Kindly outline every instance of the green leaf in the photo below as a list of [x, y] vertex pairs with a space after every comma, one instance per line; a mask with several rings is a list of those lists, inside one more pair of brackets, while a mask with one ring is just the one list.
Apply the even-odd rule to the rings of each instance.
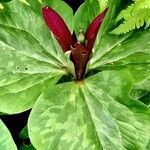
[[[40, 1], [36, 0], [32, 1], [34, 0], [26, 0], [29, 5], [30, 3], [30, 7], [32, 7], [32, 10], [36, 13], [40, 15], [41, 15], [41, 7], [44, 5], [52, 7], [53, 9], [59, 13], [59, 14], [64, 20], [71, 32], [73, 32], [73, 23], [74, 25], [73, 16], [73, 12], [72, 8], [67, 5], [64, 1], [60, 0], [59, 1], [59, 2], [55, 0], [41, 0], [42, 2], [41, 4]], [[65, 12], [64, 10], [65, 7]]]
[[19, 136], [23, 143], [22, 144], [20, 148], [20, 150], [35, 150], [35, 149], [31, 143], [27, 143], [25, 142], [30, 142], [28, 134], [28, 130], [26, 125], [22, 130]]
[[119, 23], [119, 26], [115, 28], [115, 29], [111, 31], [111, 33], [116, 34], [121, 34], [126, 33], [130, 31], [135, 29], [139, 29], [140, 27], [145, 26], [145, 28], [149, 27], [150, 25], [150, 5], [149, 0], [132, 0], [134, 1], [133, 3], [129, 3], [128, 7], [121, 11], [116, 20], [116, 22], [122, 22], [121, 23], [121, 24]]
[[101, 12], [102, 11], [106, 8], [108, 4], [108, 0], [98, 0], [100, 7]]
[[134, 89], [139, 89], [146, 90], [150, 92], [150, 77], [146, 79], [142, 82], [134, 86]]
[[131, 33], [124, 36], [120, 36], [118, 37], [111, 35], [107, 34], [102, 37], [101, 36], [100, 42], [95, 47], [95, 51], [92, 58], [90, 62], [90, 69], [94, 69], [103, 70], [112, 68], [116, 69], [120, 67], [121, 68], [130, 68], [139, 70], [142, 69], [143, 66], [149, 70], [150, 68], [150, 44], [149, 40], [150, 36], [150, 29], [148, 29], [144, 31], [139, 31], [135, 33]]
[[[45, 89], [53, 84], [57, 82], [62, 75], [66, 74], [67, 65], [66, 58], [61, 48], [53, 36], [49, 31], [42, 17], [41, 10], [43, 3], [41, 3], [37, 0], [33, 1], [28, 0], [26, 1], [15, 0], [10, 2], [2, 5], [4, 8], [0, 10], [0, 73], [0, 77], [1, 81], [0, 86], [0, 112], [10, 113], [9, 114], [22, 112], [32, 107], [36, 100]], [[72, 9], [68, 7], [64, 2], [60, 1], [60, 3], [52, 2], [47, 4], [53, 8], [62, 12], [62, 7], [67, 6], [66, 11], [62, 15], [67, 23], [71, 21], [73, 17]], [[70, 30], [72, 30], [72, 23], [69, 23]], [[35, 9], [37, 5], [37, 11]]]
[[150, 148], [150, 139], [149, 142], [146, 148], [146, 150], [149, 150]]
[[99, 42], [101, 38], [101, 35], [102, 37], [104, 33], [105, 34], [111, 31], [114, 26], [115, 19], [118, 14], [119, 13], [121, 8], [125, 6], [126, 6], [126, 0], [125, 1], [119, 0], [115, 1], [111, 0], [108, 2], [108, 10], [107, 15], [106, 15], [100, 28], [97, 40], [98, 41], [94, 44], [100, 43]]
[[131, 91], [130, 96], [131, 94], [131, 97], [142, 102], [147, 105], [150, 106], [150, 78], [148, 78], [143, 81], [139, 83], [134, 85], [132, 90]]
[[85, 32], [88, 26], [93, 20], [100, 12], [99, 5], [98, 1], [92, 0], [86, 0], [79, 8], [75, 14], [74, 17], [74, 30], [77, 36], [78, 36], [80, 31], [83, 30], [81, 31]]
[[[37, 150], [38, 149], [42, 150], [47, 149], [72, 149], [70, 148], [77, 149], [97, 149], [97, 148], [101, 149], [101, 145], [97, 138], [97, 134], [94, 129], [94, 125], [90, 119], [90, 115], [82, 98], [79, 94], [78, 88], [73, 84], [71, 83], [72, 84], [68, 84], [57, 86], [56, 86], [52, 89], [49, 90], [49, 95], [47, 92], [46, 94], [41, 96], [35, 106], [33, 110], [29, 119], [29, 134], [31, 141]], [[44, 104], [40, 106], [42, 109], [37, 110], [39, 103]], [[38, 132], [39, 134], [39, 138], [36, 138], [37, 134]], [[39, 119], [34, 118], [38, 115]], [[78, 99], [77, 103], [76, 99]], [[36, 124], [38, 123], [39, 125]]]
[[[25, 66], [29, 69], [25, 71], [25, 69], [19, 70], [20, 72], [36, 73], [57, 71], [58, 72], [61, 68], [58, 66], [63, 64], [64, 55], [59, 55], [63, 53], [61, 49], [57, 43], [56, 44], [55, 40], [50, 34], [45, 24], [41, 14], [39, 15], [35, 14], [31, 7], [18, 0], [15, 1], [13, 1], [8, 4], [3, 4], [4, 8], [1, 12], [0, 15], [0, 22], [1, 34], [0, 38], [1, 58], [0, 65], [10, 70], [16, 71], [16, 66], [19, 66], [21, 68], [25, 68]], [[19, 7], [14, 7], [17, 5]], [[6, 61], [7, 58], [7, 63]]]
[[50, 86], [56, 83], [60, 77], [60, 75], [58, 76], [56, 76], [56, 74], [41, 73], [41, 74], [15, 74], [10, 71], [9, 71], [2, 68], [0, 70], [0, 94], [0, 112], [9, 113], [9, 114], [18, 113], [26, 110], [32, 108], [32, 107], [37, 99], [44, 90]]
[[12, 0], [0, 0], [0, 3], [6, 3]]
[[[144, 77], [148, 69], [150, 72], [150, 45], [149, 41], [150, 35], [150, 29], [148, 29], [144, 31], [142, 29], [136, 32], [131, 32], [128, 34], [120, 36], [116, 36], [109, 34], [109, 30], [110, 32], [114, 27], [114, 22], [116, 17], [122, 8], [126, 6], [128, 2], [124, 1], [119, 1], [121, 0], [117, 1], [110, 1], [109, 4], [109, 11], [105, 18], [98, 35], [93, 50], [93, 56], [91, 60], [90, 61], [89, 69], [92, 70], [96, 69], [97, 70], [104, 70], [115, 69], [119, 70], [124, 68], [129, 69], [132, 73], [132, 69], [134, 73], [136, 69], [138, 72], [137, 71], [138, 75], [140, 71], [144, 70], [144, 73], [140, 75]], [[136, 76], [135, 72], [134, 75], [132, 76]]]
[[[117, 45], [121, 46], [122, 42], [126, 41], [130, 38], [132, 38], [132, 36], [130, 37], [129, 38], [130, 34], [122, 36], [114, 36], [109, 34], [109, 31], [111, 31], [113, 27], [116, 16], [117, 16], [121, 9], [121, 7], [127, 6], [126, 1], [117, 0], [119, 1], [109, 1], [108, 8], [109, 6], [109, 10], [100, 28], [95, 44], [93, 50], [93, 55], [91, 61], [90, 59], [90, 63], [89, 70], [100, 69], [100, 71], [103, 66], [105, 64], [106, 64], [104, 67], [108, 66], [110, 64], [112, 68], [112, 64], [114, 60], [111, 62], [107, 62], [107, 58], [103, 60], [103, 55], [104, 55], [112, 51], [113, 48], [114, 50], [119, 46]], [[79, 31], [83, 29], [85, 31], [87, 27], [96, 15], [97, 16], [100, 12], [100, 11], [97, 6], [97, 3], [94, 1], [89, 1], [87, 0], [79, 9], [75, 15], [75, 22], [76, 22], [75, 26], [75, 30], [78, 36]], [[119, 53], [117, 54], [122, 57], [119, 51], [115, 51]], [[102, 64], [101, 65], [101, 61], [106, 61]], [[87, 16], [84, 18], [83, 19], [85, 13]], [[93, 10], [93, 12], [88, 11], [90, 10]], [[111, 54], [110, 54], [111, 56], [113, 55]]]
[[150, 122], [149, 117], [150, 113], [149, 109], [137, 101], [131, 100], [128, 96], [131, 86], [131, 84], [125, 76], [127, 74], [122, 74], [118, 71], [104, 71], [88, 78], [82, 82], [73, 82], [57, 85], [49, 89], [46, 93], [42, 94], [34, 106], [30, 116], [28, 124], [29, 134], [31, 141], [37, 150], [38, 149], [42, 150], [49, 149], [56, 149], [54, 150], [63, 149], [77, 149], [82, 150], [86, 149], [93, 150], [110, 150], [129, 149], [144, 150], [149, 140]]
[[17, 148], [12, 138], [10, 133], [4, 123], [0, 120], [0, 149], [3, 150], [17, 150]]

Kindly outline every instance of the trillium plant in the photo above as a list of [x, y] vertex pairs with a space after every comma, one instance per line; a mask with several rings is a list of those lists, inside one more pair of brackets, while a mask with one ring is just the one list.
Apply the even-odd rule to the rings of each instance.
[[[147, 15], [147, 20], [141, 19], [143, 22], [141, 27], [136, 23], [132, 26], [138, 26], [133, 30], [127, 30], [128, 22], [122, 19], [130, 17], [131, 13], [123, 13], [137, 1], [127, 0], [85, 0], [74, 14], [69, 5], [62, 0], [18, 0], [6, 1], [2, 0], [0, 4], [0, 114], [1, 118], [0, 123], [0, 150], [15, 150], [19, 149], [24, 150], [122, 150], [150, 150], [150, 48], [150, 29], [147, 22], [149, 15]], [[27, 123], [19, 134], [11, 136], [12, 130], [8, 127], [7, 122], [2, 118], [23, 113], [30, 109], [30, 113]], [[21, 146], [14, 139], [15, 136], [18, 136], [23, 142]], [[144, 5], [139, 5], [144, 9], [148, 8]], [[16, 127], [22, 123], [16, 122]], [[119, 19], [121, 15], [125, 16]], [[120, 28], [124, 28], [122, 32]]]
[[[71, 53], [70, 57], [74, 65], [76, 77], [76, 80], [81, 80], [84, 76], [86, 68], [86, 66], [90, 58], [90, 57], [92, 50], [97, 34], [97, 33], [105, 15], [107, 11], [107, 9], [94, 19], [94, 20], [88, 28], [81, 40], [76, 42], [76, 39], [74, 40], [68, 28], [63, 20], [55, 11], [50, 8], [49, 9], [46, 5], [42, 10], [45, 21], [50, 29], [53, 33], [57, 40], [61, 46], [64, 52], [69, 51], [71, 51]], [[84, 39], [85, 37], [85, 41]]]

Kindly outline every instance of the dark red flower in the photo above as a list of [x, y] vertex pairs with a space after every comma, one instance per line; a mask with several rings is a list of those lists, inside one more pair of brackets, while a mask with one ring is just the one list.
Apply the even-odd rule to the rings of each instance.
[[56, 12], [51, 8], [46, 6], [42, 8], [42, 12], [44, 19], [50, 30], [54, 35], [58, 42], [62, 48], [64, 52], [69, 51], [71, 51], [71, 56], [70, 56], [75, 68], [76, 78], [77, 80], [81, 80], [84, 76], [86, 68], [86, 66], [90, 58], [90, 56], [95, 40], [100, 27], [104, 17], [105, 17], [106, 14], [108, 9], [106, 8], [101, 14], [97, 16], [89, 26], [86, 31], [84, 35], [85, 38], [87, 42], [84, 42], [87, 44], [83, 44], [78, 41], [74, 41], [73, 37], [70, 32], [67, 26], [64, 21], [57, 12]]

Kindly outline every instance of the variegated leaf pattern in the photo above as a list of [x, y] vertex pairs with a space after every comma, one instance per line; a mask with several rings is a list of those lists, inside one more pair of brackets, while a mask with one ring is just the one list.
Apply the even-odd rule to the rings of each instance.
[[108, 35], [108, 34], [100, 38], [101, 42], [97, 43], [97, 44], [95, 47], [95, 53], [92, 55], [94, 55], [91, 61], [89, 62], [91, 63], [90, 68], [92, 69], [96, 68], [98, 69], [102, 68], [129, 67], [133, 66], [133, 70], [136, 67], [142, 67], [143, 65], [149, 69], [150, 69], [150, 44], [149, 40], [150, 36], [150, 29], [148, 29], [144, 31], [138, 31], [135, 33], [130, 33], [126, 35], [118, 37], [116, 37], [112, 35]]
[[[58, 3], [54, 2], [49, 3], [45, 1], [41, 2], [37, 0], [33, 1], [28, 0], [26, 1], [16, 0], [5, 4], [2, 3], [3, 9], [1, 6], [0, 13], [0, 112], [10, 113], [16, 113], [24, 111], [32, 107], [36, 100], [46, 87], [56, 83], [58, 80], [65, 72], [64, 68], [66, 67], [66, 59], [61, 48], [56, 41], [47, 28], [44, 21], [41, 13], [41, 9], [44, 4], [42, 3], [47, 3], [53, 7], [57, 10], [62, 11], [63, 4], [68, 12], [69, 13], [63, 13], [62, 16], [69, 25], [70, 30], [72, 30], [72, 23], [68, 23], [73, 17], [72, 9], [62, 2]], [[35, 6], [37, 8], [35, 11]]]
[[148, 143], [149, 139], [148, 137], [150, 129], [150, 122], [149, 118], [150, 112], [148, 108], [137, 101], [133, 101], [128, 97], [128, 93], [131, 87], [131, 84], [125, 76], [121, 75], [119, 71], [104, 71], [88, 78], [84, 81], [75, 83], [73, 82], [57, 85], [50, 89], [39, 98], [34, 107], [29, 118], [28, 126], [30, 139], [36, 149], [43, 150], [47, 149], [48, 150], [60, 150], [64, 149], [69, 150], [73, 149], [84, 150], [127, 150], [129, 149], [144, 150], [144, 149]]
[[[109, 33], [113, 29], [113, 25], [115, 25], [114, 20], [119, 12], [119, 11], [125, 3], [124, 1], [119, 0], [117, 1], [110, 1], [108, 7], [108, 12], [104, 20], [97, 36], [95, 44], [93, 48], [93, 54], [91, 59], [89, 63], [89, 70], [98, 70], [119, 69], [127, 69], [125, 68], [132, 70], [137, 69], [139, 72], [145, 69], [145, 72], [150, 69], [150, 40], [149, 42], [150, 36], [150, 27], [146, 30], [141, 29], [135, 32], [130, 32], [130, 33], [119, 36], [113, 35]], [[88, 1], [90, 0], [86, 0], [84, 4], [80, 7], [75, 15], [75, 22], [82, 22], [77, 24], [76, 25], [75, 30], [77, 34], [80, 30], [86, 31], [85, 30], [89, 23], [90, 22], [92, 21], [91, 16], [93, 17], [97, 14], [100, 13], [94, 0]], [[83, 23], [82, 21], [83, 19], [81, 14], [91, 14], [87, 17], [85, 17], [85, 21]], [[94, 10], [92, 11], [90, 13], [90, 10]], [[83, 13], [86, 11], [88, 13]], [[95, 8], [95, 10], [92, 9]]]
[[11, 150], [9, 149], [13, 150], [17, 150], [17, 148], [12, 138], [10, 133], [4, 123], [0, 120], [0, 149], [3, 150]]
[[32, 107], [37, 99], [44, 90], [50, 86], [54, 84], [59, 80], [60, 76], [55, 74], [53, 75], [48, 73], [44, 73], [38, 74], [39, 73], [33, 74], [27, 74], [19, 73], [17, 74], [3, 68], [1, 68], [0, 71], [0, 111], [6, 113], [12, 114], [14, 113], [18, 113], [26, 110], [32, 108]]
[[114, 20], [116, 16], [119, 12], [118, 12], [124, 4], [125, 2], [124, 2], [120, 0], [116, 1], [110, 1], [109, 4], [109, 11], [106, 17], [103, 22], [102, 26], [97, 37], [94, 48], [93, 49], [93, 56], [91, 60], [90, 61], [89, 69], [92, 70], [94, 69], [99, 70], [118, 69], [130, 69], [131, 73], [132, 71], [133, 70], [137, 70], [139, 75], [139, 72], [144, 70], [144, 72], [150, 71], [150, 44], [149, 40], [150, 36], [150, 28], [147, 28], [147, 30], [140, 29], [134, 32], [131, 32], [127, 34], [125, 34], [121, 36], [115, 36], [110, 34], [110, 32], [115, 24], [114, 25]]

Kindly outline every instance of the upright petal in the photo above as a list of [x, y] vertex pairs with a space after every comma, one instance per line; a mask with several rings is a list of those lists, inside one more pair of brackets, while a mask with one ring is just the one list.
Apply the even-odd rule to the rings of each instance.
[[74, 47], [72, 47], [71, 52], [71, 59], [75, 67], [76, 79], [78, 80], [82, 80], [83, 76], [84, 77], [86, 69], [86, 67], [90, 57], [90, 52], [88, 51], [87, 50], [85, 46], [80, 43], [78, 43], [78, 42], [74, 44]]
[[71, 49], [71, 47], [73, 44], [73, 39], [71, 34], [67, 26], [64, 21], [58, 13], [56, 12], [51, 8], [46, 6], [42, 8], [42, 13], [45, 21], [49, 28], [56, 38], [63, 50], [65, 52]]
[[102, 13], [97, 16], [89, 26], [86, 31], [85, 33], [85, 37], [87, 41], [87, 49], [90, 51], [92, 51], [93, 46], [98, 32], [104, 18], [108, 10], [107, 7]]

